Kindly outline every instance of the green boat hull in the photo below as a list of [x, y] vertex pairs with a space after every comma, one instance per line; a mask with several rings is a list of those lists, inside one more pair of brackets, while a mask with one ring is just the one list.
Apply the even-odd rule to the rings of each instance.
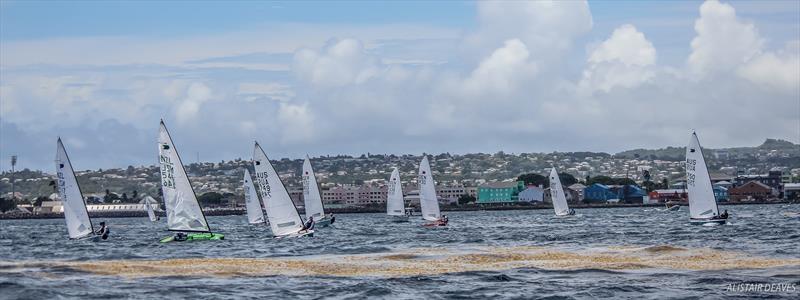
[[214, 233], [188, 233], [185, 240], [176, 240], [174, 236], [166, 237], [160, 240], [161, 243], [178, 242], [188, 241], [211, 240], [224, 240], [224, 234]]

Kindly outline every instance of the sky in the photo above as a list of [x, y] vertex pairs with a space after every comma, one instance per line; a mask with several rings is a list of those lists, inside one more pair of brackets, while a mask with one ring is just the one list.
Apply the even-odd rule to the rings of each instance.
[[4, 1], [0, 1], [0, 170], [10, 170], [9, 156], [19, 155], [18, 168], [52, 169], [57, 136], [62, 138], [77, 169], [111, 168], [155, 164], [158, 121], [164, 119], [185, 162], [249, 159], [257, 139], [272, 158], [371, 153], [415, 154], [430, 153], [594, 151], [615, 152], [637, 148], [654, 148], [685, 145], [692, 130], [696, 130], [704, 147], [756, 146], [769, 137], [800, 143], [800, 1], [510, 1], [506, 2], [412, 1], [294, 1], [290, 2], [138, 1], [117, 2], [77, 1]]

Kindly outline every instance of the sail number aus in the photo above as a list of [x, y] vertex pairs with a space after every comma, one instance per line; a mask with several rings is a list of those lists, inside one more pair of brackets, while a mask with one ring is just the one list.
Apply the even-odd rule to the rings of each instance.
[[256, 172], [256, 176], [259, 187], [262, 192], [263, 197], [267, 198], [271, 198], [271, 188], [269, 184], [267, 179], [268, 177], [268, 173], [266, 172]]
[[695, 186], [695, 175], [697, 160], [695, 159], [691, 159], [687, 158], [686, 162], [687, 182], [687, 186]]

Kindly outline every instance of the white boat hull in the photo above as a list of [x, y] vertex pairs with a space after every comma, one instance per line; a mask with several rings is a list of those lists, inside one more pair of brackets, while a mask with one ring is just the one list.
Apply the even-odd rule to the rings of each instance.
[[726, 223], [728, 219], [696, 219], [692, 218], [691, 220], [690, 218], [690, 223], [694, 225], [714, 224], [717, 224], [722, 225]]
[[313, 230], [304, 230], [302, 231], [296, 232], [291, 234], [279, 236], [274, 236], [275, 239], [294, 238], [307, 236], [308, 237], [313, 237], [313, 235], [315, 231]]

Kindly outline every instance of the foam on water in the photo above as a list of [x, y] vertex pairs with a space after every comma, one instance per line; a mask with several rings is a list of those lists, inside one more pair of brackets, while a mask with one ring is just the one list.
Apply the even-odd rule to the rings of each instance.
[[134, 277], [193, 276], [202, 277], [265, 276], [279, 275], [286, 276], [303, 276], [312, 275], [354, 277], [402, 277], [478, 271], [494, 271], [524, 268], [533, 268], [549, 270], [569, 270], [590, 269], [613, 270], [665, 269], [694, 271], [701, 270], [751, 269], [800, 266], [800, 259], [780, 259], [757, 257], [742, 253], [722, 251], [706, 248], [690, 249], [665, 245], [646, 247], [623, 247], [593, 248], [589, 250], [567, 250], [549, 247], [481, 247], [464, 250], [437, 248], [409, 249], [396, 253], [265, 258], [200, 258], [149, 260], [117, 260], [82, 262], [53, 261], [42, 263], [25, 263], [1, 264], [5, 270], [17, 270], [43, 265], [46, 269], [67, 268], [99, 275]]

